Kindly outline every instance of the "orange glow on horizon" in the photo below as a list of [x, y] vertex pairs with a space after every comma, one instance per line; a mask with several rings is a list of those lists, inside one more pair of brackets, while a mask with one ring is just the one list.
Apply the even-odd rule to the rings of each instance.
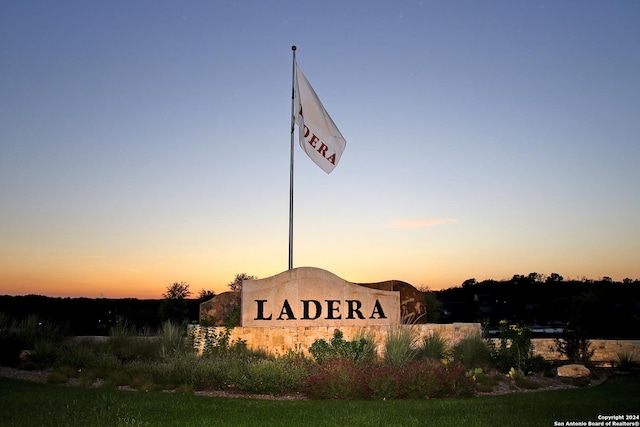
[[[196, 274], [189, 274], [173, 269], [138, 271], [124, 270], [107, 275], [83, 274], [72, 269], [25, 274], [0, 272], [0, 295], [26, 295], [31, 294], [58, 297], [161, 299], [163, 294], [172, 283], [185, 281], [190, 284], [191, 296], [196, 297], [202, 289], [218, 294], [228, 290], [227, 284], [234, 280], [235, 274], [244, 273], [262, 278], [278, 274], [287, 269], [269, 267], [265, 264], [259, 269], [251, 270], [235, 264], [224, 270], [214, 271], [201, 271]], [[488, 280], [508, 280], [516, 274], [526, 275], [532, 272], [548, 275], [555, 272], [563, 276], [567, 280], [579, 280], [583, 278], [598, 280], [605, 276], [612, 277], [614, 281], [621, 281], [625, 278], [637, 279], [629, 267], [611, 265], [608, 274], [601, 274], [595, 269], [584, 271], [580, 264], [567, 262], [568, 269], [555, 266], [543, 268], [526, 267], [527, 262], [515, 262], [512, 267], [469, 262], [466, 268], [456, 268], [455, 261], [434, 265], [424, 262], [418, 269], [419, 260], [410, 258], [401, 263], [400, 258], [393, 260], [392, 267], [384, 265], [380, 262], [368, 264], [364, 261], [325, 262], [314, 265], [302, 261], [295, 267], [312, 266], [327, 270], [350, 282], [369, 283], [390, 280], [402, 280], [418, 288], [427, 288], [433, 291], [460, 286], [465, 280], [473, 278], [479, 281]]]

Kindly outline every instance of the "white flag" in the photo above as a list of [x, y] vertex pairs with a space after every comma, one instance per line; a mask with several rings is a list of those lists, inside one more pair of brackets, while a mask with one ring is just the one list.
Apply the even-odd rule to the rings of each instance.
[[295, 120], [299, 128], [299, 142], [301, 147], [318, 166], [327, 173], [331, 172], [338, 163], [346, 145], [346, 141], [323, 106], [315, 92], [296, 63], [294, 108]]

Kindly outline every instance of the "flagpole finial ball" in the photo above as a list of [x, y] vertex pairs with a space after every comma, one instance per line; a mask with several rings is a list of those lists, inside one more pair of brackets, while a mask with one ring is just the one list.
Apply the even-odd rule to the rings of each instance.
[[295, 45], [294, 45], [290, 48], [294, 51], [297, 49]]

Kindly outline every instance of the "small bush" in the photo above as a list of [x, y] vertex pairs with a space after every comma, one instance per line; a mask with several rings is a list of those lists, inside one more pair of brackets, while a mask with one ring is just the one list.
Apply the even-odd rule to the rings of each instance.
[[367, 388], [367, 398], [372, 399], [395, 399], [399, 398], [403, 392], [403, 379], [402, 371], [391, 365], [383, 365], [370, 368], [370, 370], [363, 372]]
[[289, 363], [283, 359], [260, 359], [249, 362], [246, 366], [246, 370], [239, 376], [233, 379], [234, 386], [243, 391], [255, 393], [278, 395], [300, 391], [303, 387], [305, 375], [302, 369], [298, 366]]
[[508, 372], [511, 368], [515, 368], [526, 373], [543, 372], [547, 369], [547, 363], [542, 356], [534, 356], [534, 349], [532, 339], [532, 330], [528, 326], [518, 325], [512, 325], [503, 320], [499, 326], [499, 344], [497, 347], [494, 341], [488, 338], [487, 343], [490, 350], [492, 360], [499, 371], [504, 373]]
[[319, 399], [411, 399], [439, 398], [469, 396], [474, 393], [474, 381], [469, 377], [465, 376], [464, 368], [457, 364], [443, 365], [439, 363], [425, 360], [412, 362], [401, 368], [386, 364], [382, 364], [365, 367], [346, 360], [340, 360], [333, 363], [320, 366], [320, 370], [309, 377], [306, 392], [309, 397]]
[[[14, 319], [7, 315], [0, 313], [0, 364], [4, 366], [20, 366], [26, 369], [38, 369], [51, 366], [57, 355], [55, 350], [63, 340], [67, 329], [55, 322], [42, 319], [33, 314], [21, 319]], [[30, 357], [20, 360], [20, 356], [26, 349]]]
[[182, 326], [170, 321], [164, 322], [159, 333], [159, 346], [160, 356], [164, 358], [168, 357], [182, 351], [185, 347], [185, 338], [183, 328]]
[[634, 352], [622, 352], [617, 354], [618, 362], [618, 368], [624, 371], [628, 371], [635, 367], [639, 366], [635, 356]]
[[449, 355], [449, 351], [448, 349], [446, 340], [438, 334], [433, 334], [435, 335], [425, 337], [422, 342], [418, 349], [418, 356], [425, 359], [442, 361], [447, 359]]
[[586, 364], [590, 362], [595, 350], [590, 348], [590, 341], [582, 331], [576, 330], [566, 330], [563, 334], [563, 338], [557, 338], [556, 343], [558, 351], [561, 355], [566, 357], [570, 362]]
[[69, 339], [69, 338], [62, 343], [59, 364], [70, 366], [77, 370], [83, 368], [97, 364], [97, 360], [104, 356], [106, 352], [106, 344], [87, 339]]
[[487, 366], [491, 364], [491, 357], [489, 349], [480, 335], [474, 334], [466, 337], [461, 340], [453, 347], [452, 352], [453, 360], [469, 368]]
[[36, 338], [33, 349], [28, 354], [21, 364], [22, 369], [44, 369], [52, 366], [58, 357], [58, 342], [53, 338], [44, 336], [42, 337]]
[[323, 364], [334, 360], [343, 358], [361, 362], [370, 362], [375, 359], [375, 343], [372, 335], [362, 333], [355, 339], [351, 341], [344, 340], [342, 332], [336, 329], [329, 344], [323, 339], [316, 339], [309, 349], [309, 352], [319, 364]]
[[353, 360], [345, 359], [337, 359], [330, 363], [320, 364], [314, 373], [309, 376], [305, 389], [306, 395], [313, 399], [364, 399], [368, 395], [366, 384], [363, 383], [363, 374], [362, 370]]
[[475, 383], [472, 378], [467, 376], [465, 372], [465, 368], [461, 365], [456, 363], [444, 365], [430, 361], [420, 361], [410, 364], [403, 372], [404, 376], [402, 382], [404, 391], [401, 395], [402, 398], [411, 399], [463, 397], [473, 396]]
[[502, 377], [499, 375], [494, 375], [480, 374], [476, 376], [476, 381], [478, 384], [482, 384], [493, 387], [497, 385], [502, 381]]
[[351, 344], [354, 346], [355, 360], [360, 363], [373, 363], [377, 360], [377, 356], [375, 334], [374, 332], [366, 330], [360, 330], [354, 338], [355, 344]]
[[416, 347], [417, 335], [417, 329], [410, 325], [402, 325], [398, 327], [392, 327], [388, 330], [386, 343], [385, 344], [385, 362], [397, 367], [401, 367], [404, 366], [416, 358], [418, 351]]

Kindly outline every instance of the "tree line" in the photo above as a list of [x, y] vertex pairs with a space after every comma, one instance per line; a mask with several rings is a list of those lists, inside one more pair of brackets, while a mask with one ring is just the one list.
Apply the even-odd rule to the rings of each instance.
[[439, 303], [438, 312], [440, 322], [482, 322], [496, 328], [501, 320], [506, 320], [513, 324], [536, 325], [542, 327], [578, 328], [592, 338], [627, 338], [640, 336], [640, 281], [629, 279], [615, 281], [608, 277], [597, 280], [584, 278], [567, 280], [557, 273], [546, 276], [535, 272], [527, 275], [514, 275], [511, 279], [478, 281], [474, 278], [466, 280], [460, 286], [439, 291], [434, 293]]
[[[511, 279], [478, 281], [474, 278], [466, 280], [459, 286], [438, 291], [424, 290], [427, 305], [428, 321], [433, 323], [478, 322], [495, 328], [502, 319], [515, 324], [545, 327], [578, 327], [592, 338], [640, 338], [640, 281], [628, 279], [617, 282], [608, 277], [597, 280], [583, 278], [566, 280], [559, 274], [553, 273], [548, 276], [537, 273], [514, 275]], [[161, 299], [124, 299], [54, 298], [37, 295], [15, 296], [0, 296], [0, 313], [15, 318], [36, 315], [44, 321], [49, 320], [65, 324], [71, 335], [106, 335], [116, 322], [124, 319], [141, 332], [157, 330], [165, 320], [183, 323], [199, 323], [199, 304], [215, 296], [213, 291], [202, 289], [194, 298], [189, 283], [182, 281], [168, 285]], [[257, 278], [241, 272], [227, 286], [230, 291], [240, 292], [243, 280]]]

